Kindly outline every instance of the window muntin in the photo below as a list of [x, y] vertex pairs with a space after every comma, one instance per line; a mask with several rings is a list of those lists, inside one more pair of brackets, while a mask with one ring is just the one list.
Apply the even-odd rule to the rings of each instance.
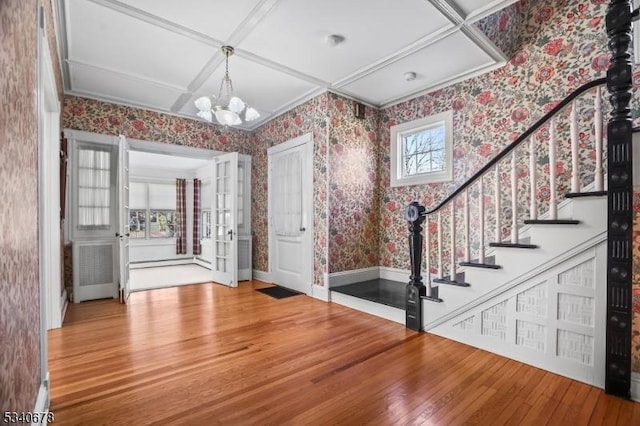
[[78, 228], [86, 230], [91, 229], [102, 229], [111, 227], [111, 152], [99, 149], [80, 147], [78, 151]]
[[453, 120], [451, 111], [443, 113], [397, 125], [391, 128], [390, 154], [391, 160], [391, 186], [415, 185], [436, 182], [452, 181], [452, 124]]

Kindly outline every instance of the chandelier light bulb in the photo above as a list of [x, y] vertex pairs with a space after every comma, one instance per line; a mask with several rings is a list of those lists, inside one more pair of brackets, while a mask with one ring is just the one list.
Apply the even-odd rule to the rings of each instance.
[[243, 121], [241, 117], [244, 115], [244, 121], [252, 121], [257, 119], [261, 116], [256, 109], [248, 107], [239, 97], [233, 95], [233, 87], [231, 79], [229, 75], [229, 57], [235, 52], [232, 46], [222, 46], [221, 50], [225, 56], [225, 73], [220, 85], [218, 97], [211, 97], [217, 101], [214, 106], [210, 98], [206, 96], [200, 97], [193, 102], [198, 110], [197, 116], [208, 122], [213, 122], [213, 115], [219, 123], [226, 126], [233, 125], [240, 125]]

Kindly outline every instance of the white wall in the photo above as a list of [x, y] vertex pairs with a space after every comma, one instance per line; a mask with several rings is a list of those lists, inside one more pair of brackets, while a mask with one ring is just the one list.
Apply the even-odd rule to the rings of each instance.
[[[197, 177], [195, 170], [167, 170], [159, 168], [152, 169], [140, 168], [132, 168], [130, 172], [130, 182], [174, 184], [177, 178], [183, 178], [187, 180], [186, 194], [187, 222], [187, 255], [176, 255], [176, 242], [175, 238], [157, 238], [135, 239], [130, 239], [130, 261], [132, 268], [141, 263], [184, 260], [191, 260], [193, 257], [193, 245], [192, 241], [193, 227], [192, 221], [193, 213], [193, 179]], [[136, 204], [132, 199], [131, 204], [135, 207]]]

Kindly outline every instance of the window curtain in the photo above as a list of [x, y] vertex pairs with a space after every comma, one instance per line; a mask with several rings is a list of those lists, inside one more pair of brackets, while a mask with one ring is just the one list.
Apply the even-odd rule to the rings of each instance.
[[186, 179], [177, 179], [176, 184], [176, 254], [187, 254], [186, 227]]
[[193, 248], [193, 254], [197, 255], [201, 254], [200, 231], [201, 203], [201, 180], [195, 178], [193, 181]]
[[296, 236], [300, 234], [302, 223], [302, 195], [301, 172], [301, 159], [299, 150], [291, 153], [281, 155], [276, 157], [274, 161], [273, 184], [275, 193], [274, 204], [275, 231], [277, 235], [290, 236]]

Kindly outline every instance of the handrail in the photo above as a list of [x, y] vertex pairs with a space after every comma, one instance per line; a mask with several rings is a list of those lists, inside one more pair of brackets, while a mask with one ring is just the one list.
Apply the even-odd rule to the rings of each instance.
[[477, 172], [448, 196], [437, 206], [431, 210], [422, 213], [423, 216], [429, 215], [436, 212], [448, 203], [454, 198], [461, 193], [505, 157], [514, 149], [535, 132], [557, 113], [579, 96], [588, 90], [606, 83], [606, 77], [596, 79], [581, 86], [569, 95], [541, 118], [498, 154]]

